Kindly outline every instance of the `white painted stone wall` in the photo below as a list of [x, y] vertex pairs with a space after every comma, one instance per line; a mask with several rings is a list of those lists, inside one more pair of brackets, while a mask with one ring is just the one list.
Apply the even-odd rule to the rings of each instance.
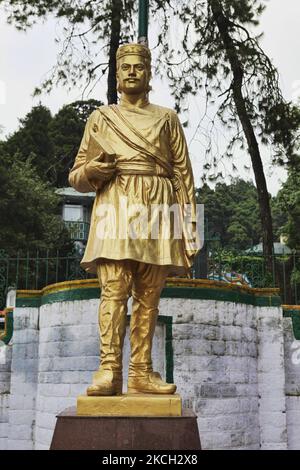
[[185, 399], [185, 403], [193, 407], [198, 416], [198, 422], [202, 445], [203, 449], [259, 449], [258, 385], [257, 380], [257, 353], [256, 312], [254, 307], [226, 302], [187, 300], [170, 299], [167, 303], [168, 312], [175, 312], [173, 332], [175, 359], [174, 367], [175, 371], [175, 379], [179, 386], [179, 390]]
[[[163, 298], [160, 303], [160, 315], [173, 316], [174, 380], [183, 399], [184, 406], [191, 407], [197, 413], [202, 445], [203, 449], [284, 449], [288, 447], [300, 449], [298, 425], [293, 417], [293, 410], [299, 410], [299, 397], [289, 397], [285, 402], [285, 387], [282, 308], [261, 307], [210, 300]], [[19, 449], [48, 449], [52, 438], [57, 413], [70, 406], [75, 406], [77, 396], [84, 392], [99, 364], [98, 351], [97, 313], [99, 300], [91, 300], [46, 304], [39, 309], [17, 308], [14, 312], [15, 326], [14, 330], [10, 403], [8, 418], [8, 439], [0, 440], [0, 448]], [[154, 346], [154, 365], [164, 376], [165, 370], [165, 325], [158, 325]], [[124, 366], [127, 371], [129, 348], [128, 337], [125, 344]], [[286, 330], [286, 335], [291, 333], [291, 324]], [[290, 428], [287, 434], [287, 423]]]
[[286, 411], [285, 388], [284, 353], [283, 319], [281, 309], [277, 308], [271, 308], [261, 309], [257, 308], [258, 348], [258, 386], [259, 398], [259, 415], [261, 435], [261, 449], [266, 450], [287, 449], [287, 432]]
[[0, 341], [0, 449], [7, 449], [8, 429], [9, 425], [8, 423], [9, 419], [8, 415], [9, 409], [10, 393], [11, 371], [11, 366], [12, 346], [4, 343]]
[[14, 329], [12, 341], [13, 347], [11, 370], [10, 403], [8, 416], [9, 422], [7, 448], [11, 450], [17, 449], [24, 450], [34, 449], [35, 416], [36, 412], [37, 381], [38, 361], [39, 331], [39, 314], [38, 309], [29, 308], [27, 309], [14, 309]]
[[286, 395], [287, 424], [288, 450], [300, 450], [300, 341], [295, 339], [292, 327], [292, 318], [283, 318], [284, 328], [285, 340], [284, 344], [285, 354], [285, 365], [286, 379], [285, 383]]

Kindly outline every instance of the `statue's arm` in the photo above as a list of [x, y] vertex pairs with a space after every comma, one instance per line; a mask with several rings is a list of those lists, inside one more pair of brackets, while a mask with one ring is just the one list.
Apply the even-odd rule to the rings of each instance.
[[188, 151], [188, 149], [184, 133], [176, 112], [172, 112], [170, 116], [170, 128], [171, 148], [173, 168], [175, 176], [175, 187], [176, 185], [176, 180], [180, 182], [179, 186], [183, 185], [185, 194], [185, 202], [191, 204], [192, 214], [192, 221], [196, 223], [196, 209], [195, 190], [193, 173]]
[[85, 129], [78, 153], [77, 154], [74, 164], [69, 174], [69, 184], [75, 189], [80, 192], [92, 192], [96, 189], [89, 179], [86, 173], [87, 151], [92, 127], [95, 120], [95, 110], [89, 118], [86, 124]]

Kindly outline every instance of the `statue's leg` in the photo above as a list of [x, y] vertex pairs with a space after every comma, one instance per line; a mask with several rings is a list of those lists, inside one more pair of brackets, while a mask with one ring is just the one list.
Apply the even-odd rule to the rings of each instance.
[[124, 339], [126, 331], [126, 320], [128, 299], [131, 294], [132, 279], [131, 268], [131, 264], [129, 260], [121, 260], [119, 261], [103, 261], [98, 267], [98, 275], [101, 288], [101, 300], [99, 310], [99, 324], [101, 348], [100, 357], [101, 358], [99, 371], [94, 374], [93, 384], [87, 390], [87, 394], [91, 396], [114, 395], [122, 393], [122, 352]]
[[134, 274], [132, 291], [133, 303], [130, 327], [130, 335], [131, 355], [129, 368], [128, 387], [128, 393], [143, 393], [166, 394], [173, 394], [176, 390], [176, 385], [165, 383], [157, 372], [153, 372], [151, 355], [153, 338], [158, 314], [158, 307], [161, 291], [165, 283], [168, 271], [168, 267], [142, 263], [138, 263], [138, 267]]

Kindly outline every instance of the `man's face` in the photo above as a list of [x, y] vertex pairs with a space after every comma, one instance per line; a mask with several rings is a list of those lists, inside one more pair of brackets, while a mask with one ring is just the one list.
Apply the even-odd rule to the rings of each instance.
[[149, 75], [146, 65], [142, 56], [136, 55], [129, 55], [121, 58], [119, 62], [119, 66], [117, 74], [118, 79], [119, 83], [119, 90], [127, 94], [138, 94], [148, 91]]

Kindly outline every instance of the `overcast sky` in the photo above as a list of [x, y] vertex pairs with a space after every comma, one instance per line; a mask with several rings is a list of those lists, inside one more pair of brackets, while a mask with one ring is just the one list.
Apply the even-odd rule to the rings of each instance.
[[[18, 128], [18, 118], [24, 117], [27, 112], [40, 100], [55, 113], [64, 104], [81, 98], [81, 91], [74, 89], [70, 94], [60, 88], [53, 91], [51, 95], [36, 99], [32, 98], [33, 88], [39, 84], [56, 60], [57, 46], [53, 43], [57, 32], [55, 20], [50, 20], [43, 24], [39, 24], [26, 33], [18, 32], [11, 26], [6, 25], [2, 17], [0, 21], [0, 42], [1, 46], [0, 63], [0, 124], [4, 129], [5, 136]], [[300, 93], [300, 62], [299, 58], [300, 44], [299, 28], [300, 24], [300, 0], [268, 0], [267, 8], [261, 19], [260, 29], [264, 32], [263, 47], [279, 69], [283, 93], [286, 98], [296, 100]], [[267, 157], [265, 157], [265, 168], [270, 192], [274, 194], [278, 191], [281, 181], [285, 179], [285, 173], [280, 169], [274, 169], [269, 166]], [[204, 159], [203, 150], [194, 142], [190, 150], [197, 186], [200, 182], [200, 174]], [[151, 95], [151, 102], [172, 107], [173, 103], [167, 88], [159, 86], [155, 81], [154, 91]], [[104, 80], [95, 89], [91, 97], [101, 99], [105, 102], [106, 84]], [[188, 142], [194, 131], [193, 126], [186, 130]], [[196, 109], [201, 109], [201, 103], [197, 103]], [[241, 169], [242, 177], [249, 178], [248, 174], [244, 175]]]

